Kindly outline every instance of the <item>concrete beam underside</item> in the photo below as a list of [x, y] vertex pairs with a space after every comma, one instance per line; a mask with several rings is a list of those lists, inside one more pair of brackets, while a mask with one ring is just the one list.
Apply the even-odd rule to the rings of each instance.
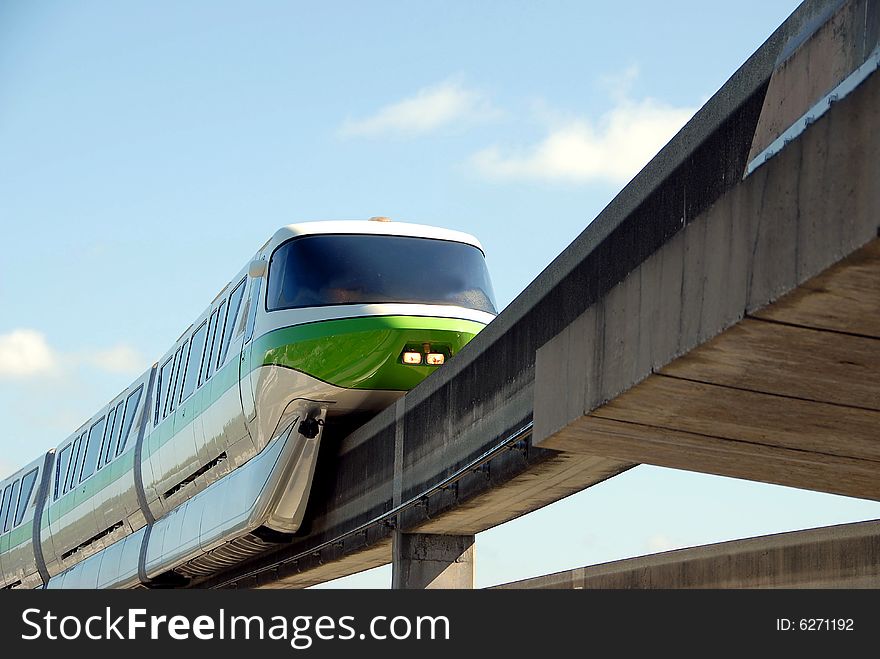
[[501, 589], [729, 588], [880, 588], [880, 521], [870, 521], [746, 539], [672, 551], [585, 567], [496, 586]]
[[[620, 461], [568, 453], [559, 453], [526, 472], [507, 481], [503, 484], [465, 501], [453, 509], [410, 530], [422, 534], [473, 535], [547, 505], [620, 473], [635, 465]], [[385, 565], [393, 562], [393, 533], [389, 532], [387, 539], [360, 550], [347, 553], [343, 560], [319, 561], [307, 566], [304, 560], [302, 570], [273, 578], [257, 585], [264, 588], [303, 588]], [[242, 585], [252, 585], [245, 581]]]

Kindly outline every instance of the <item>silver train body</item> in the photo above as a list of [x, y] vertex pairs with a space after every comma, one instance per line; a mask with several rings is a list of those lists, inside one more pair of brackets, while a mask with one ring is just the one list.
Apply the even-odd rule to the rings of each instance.
[[0, 482], [0, 588], [96, 588], [182, 585], [193, 579], [207, 576], [268, 549], [300, 528], [306, 510], [324, 425], [372, 414], [392, 403], [454, 354], [495, 316], [480, 243], [468, 235], [436, 228], [392, 222], [341, 221], [307, 223], [281, 228], [256, 254], [158, 361], [59, 445]]

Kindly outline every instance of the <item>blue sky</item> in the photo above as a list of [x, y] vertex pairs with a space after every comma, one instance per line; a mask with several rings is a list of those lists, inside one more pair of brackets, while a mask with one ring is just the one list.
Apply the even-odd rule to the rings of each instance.
[[[499, 302], [505, 306], [585, 227], [639, 169], [797, 6], [788, 0], [729, 3], [455, 2], [33, 2], [2, 0], [0, 4], [0, 218], [4, 237], [0, 262], [0, 408], [6, 423], [0, 443], [0, 475], [56, 444], [163, 353], [253, 252], [281, 225], [307, 219], [365, 218], [377, 215], [465, 230], [478, 236], [486, 248]], [[642, 467], [477, 538], [479, 586], [677, 546], [880, 516], [880, 504], [656, 468]], [[385, 568], [344, 581], [350, 585], [388, 585], [390, 571]]]

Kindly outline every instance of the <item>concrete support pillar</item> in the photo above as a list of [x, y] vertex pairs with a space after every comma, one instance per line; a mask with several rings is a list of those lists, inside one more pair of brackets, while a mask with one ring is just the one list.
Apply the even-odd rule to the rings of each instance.
[[448, 535], [407, 533], [396, 531], [393, 540], [392, 589], [425, 589], [429, 588], [472, 589], [474, 584], [475, 550], [475, 537], [471, 535]]

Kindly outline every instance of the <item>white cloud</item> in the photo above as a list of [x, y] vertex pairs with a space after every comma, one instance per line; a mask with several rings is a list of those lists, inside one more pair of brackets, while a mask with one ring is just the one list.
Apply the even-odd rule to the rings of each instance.
[[136, 374], [146, 368], [147, 360], [134, 349], [124, 344], [118, 344], [109, 348], [75, 353], [63, 353], [51, 347], [43, 333], [32, 329], [17, 329], [5, 334], [0, 335], [0, 379], [19, 379], [47, 375], [56, 376], [63, 375], [68, 369], [84, 366], [89, 366], [112, 374]]
[[338, 133], [344, 137], [373, 137], [387, 135], [413, 136], [428, 133], [454, 123], [468, 123], [488, 119], [498, 114], [483, 93], [463, 87], [460, 83], [453, 81], [446, 81], [439, 84], [421, 89], [415, 95], [384, 107], [371, 116], [361, 119], [345, 120]]
[[26, 377], [50, 372], [57, 363], [57, 357], [48, 344], [43, 334], [34, 330], [26, 329], [17, 329], [6, 334], [0, 335], [0, 377]]
[[111, 373], [134, 374], [141, 372], [147, 367], [147, 360], [137, 351], [131, 347], [124, 344], [117, 345], [104, 350], [93, 351], [84, 357], [85, 362], [100, 369]]
[[477, 152], [470, 158], [471, 165], [486, 178], [497, 180], [530, 180], [584, 183], [603, 180], [621, 184], [633, 177], [692, 116], [697, 108], [683, 108], [670, 106], [651, 99], [636, 102], [620, 99], [615, 107], [596, 121], [585, 119], [571, 119], [555, 125], [541, 141], [531, 146], [503, 149], [496, 145]]

